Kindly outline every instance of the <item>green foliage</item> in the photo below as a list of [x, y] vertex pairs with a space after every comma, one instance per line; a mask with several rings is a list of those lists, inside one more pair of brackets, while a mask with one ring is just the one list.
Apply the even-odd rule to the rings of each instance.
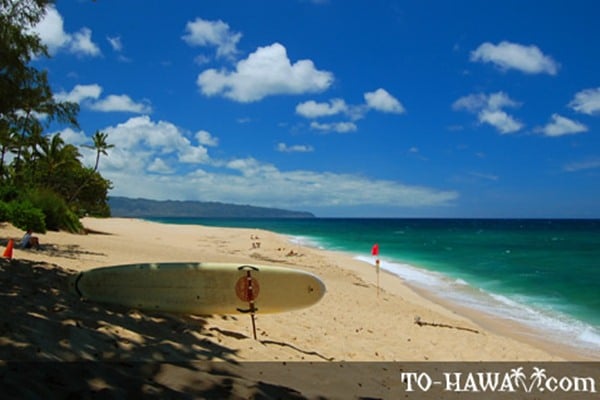
[[2, 201], [0, 201], [0, 222], [5, 222], [10, 221], [11, 217], [10, 208], [8, 204]]
[[17, 199], [19, 196], [19, 192], [17, 188], [13, 185], [12, 185], [7, 182], [0, 185], [0, 201], [6, 202], [10, 202]]
[[90, 168], [87, 168], [79, 171], [79, 175], [75, 181], [83, 183], [74, 191], [72, 191], [71, 201], [72, 209], [77, 210], [80, 216], [87, 215], [97, 217], [110, 217], [110, 210], [107, 199], [108, 195], [108, 191], [113, 187], [109, 180], [104, 179], [101, 175]]
[[10, 212], [10, 220], [14, 226], [25, 231], [30, 229], [35, 232], [42, 233], [46, 233], [45, 217], [43, 213], [40, 209], [34, 207], [31, 203], [14, 201], [9, 204]]
[[83, 229], [75, 213], [69, 210], [65, 201], [60, 195], [49, 189], [38, 189], [28, 192], [27, 197], [28, 201], [36, 208], [40, 209], [45, 217], [45, 225], [48, 230], [65, 230], [71, 232], [79, 232]]
[[37, 69], [31, 65], [32, 60], [48, 55], [48, 50], [32, 28], [44, 17], [47, 4], [53, 4], [53, 0], [0, 0], [0, 204], [4, 204], [0, 210], [0, 218], [8, 219], [21, 229], [32, 228], [39, 232], [49, 229], [63, 229], [74, 232], [82, 229], [77, 217], [86, 214], [105, 216], [110, 214], [107, 197], [111, 184], [97, 172], [100, 155], [105, 155], [113, 145], [107, 143], [107, 134], [97, 131], [93, 138], [93, 148], [97, 151], [94, 169], [85, 167], [80, 160], [81, 156], [77, 147], [64, 142], [60, 135], [44, 135], [44, 130], [52, 121], [78, 127], [77, 115], [79, 111], [79, 104], [57, 101], [51, 90], [46, 71]]

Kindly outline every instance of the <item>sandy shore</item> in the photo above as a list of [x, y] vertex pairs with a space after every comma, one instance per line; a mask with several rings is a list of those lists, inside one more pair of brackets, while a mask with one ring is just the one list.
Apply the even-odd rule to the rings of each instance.
[[[197, 393], [199, 376], [177, 363], [194, 363], [196, 371], [204, 369], [214, 380], [213, 385], [220, 390], [218, 375], [203, 363], [220, 361], [235, 367], [241, 361], [270, 361], [262, 367], [297, 361], [308, 362], [389, 361], [557, 361], [569, 356], [511, 338], [489, 330], [453, 310], [422, 297], [394, 277], [382, 273], [380, 294], [375, 288], [376, 276], [373, 268], [346, 255], [298, 246], [289, 242], [286, 237], [266, 231], [162, 224], [130, 219], [85, 219], [83, 223], [92, 233], [83, 236], [52, 231], [40, 236], [41, 250], [14, 250], [13, 260], [0, 260], [3, 291], [0, 301], [0, 361], [90, 361], [97, 370], [109, 362], [134, 362], [129, 378], [137, 374], [149, 390]], [[327, 285], [327, 294], [316, 306], [295, 312], [256, 316], [258, 341], [253, 340], [249, 316], [243, 315], [219, 316], [178, 316], [149, 313], [82, 301], [66, 291], [66, 280], [77, 271], [108, 265], [162, 261], [205, 261], [288, 266], [307, 270], [319, 276]], [[238, 386], [229, 394], [243, 398], [264, 388], [256, 385], [267, 380], [265, 376], [254, 378], [240, 373], [237, 377]], [[86, 381], [85, 390], [107, 390], [115, 385], [114, 378], [105, 377]], [[4, 245], [9, 238], [20, 238], [24, 233], [6, 224], [0, 226], [0, 244]], [[144, 362], [163, 362], [158, 370], [143, 372]], [[300, 380], [297, 385], [310, 393], [311, 382]], [[260, 238], [261, 248], [253, 248], [251, 238], [254, 234]], [[416, 316], [426, 325], [415, 324]]]

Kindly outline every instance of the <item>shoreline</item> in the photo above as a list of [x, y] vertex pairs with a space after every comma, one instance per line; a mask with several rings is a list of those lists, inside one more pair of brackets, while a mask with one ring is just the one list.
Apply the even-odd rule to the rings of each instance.
[[[392, 279], [381, 279], [381, 293], [377, 296], [374, 268], [365, 268], [366, 264], [345, 253], [313, 248], [291, 242], [286, 235], [258, 229], [208, 227], [204, 226], [167, 224], [138, 219], [111, 218], [107, 219], [84, 218], [84, 226], [96, 233], [81, 236], [53, 231], [39, 237], [44, 249], [38, 252], [15, 250], [14, 259], [44, 264], [45, 268], [53, 269], [53, 265], [77, 271], [103, 266], [145, 262], [188, 261], [251, 263], [259, 265], [279, 265], [306, 270], [319, 276], [327, 286], [326, 296], [313, 307], [289, 313], [257, 315], [259, 342], [250, 339], [248, 316], [209, 316], [201, 318], [201, 327], [194, 318], [185, 318], [200, 339], [230, 350], [238, 361], [542, 361], [580, 360], [572, 353], [559, 354], [555, 349], [505, 335], [477, 321], [477, 316], [468, 315], [452, 305], [440, 303], [409, 286], [398, 277], [385, 271]], [[12, 227], [0, 227], [0, 237], [20, 237], [23, 233]], [[260, 236], [261, 247], [253, 248], [250, 236]], [[439, 325], [421, 326], [414, 323], [417, 316], [423, 321]], [[125, 335], [118, 326], [111, 328], [114, 336]], [[49, 346], [51, 352], [54, 344], [44, 342], [37, 346]], [[288, 250], [294, 250], [295, 256], [286, 256]], [[146, 332], [137, 332], [133, 337], [144, 336]], [[68, 298], [77, 307], [79, 300]], [[466, 329], [446, 329], [444, 325]], [[44, 338], [29, 338], [36, 342]]]
[[[524, 322], [512, 320], [484, 310], [462, 304], [459, 300], [450, 299], [436, 294], [432, 289], [420, 286], [407, 281], [400, 276], [389, 270], [381, 268], [382, 274], [393, 280], [397, 280], [423, 298], [466, 318], [473, 323], [496, 334], [514, 339], [528, 344], [570, 361], [596, 361], [600, 359], [600, 352], [589, 347], [566, 344], [557, 339], [553, 339], [545, 336], [542, 328], [538, 329]], [[365, 261], [366, 255], [342, 250], [330, 250], [313, 241], [308, 237], [299, 237], [298, 244], [305, 247], [314, 248], [319, 251], [338, 253], [343, 257], [350, 258], [361, 263], [375, 275], [374, 264]], [[416, 270], [430, 271], [417, 265], [401, 261], [394, 260], [390, 263], [398, 265], [408, 265]], [[283, 236], [293, 241], [297, 236], [283, 234]], [[468, 285], [469, 289], [476, 289], [475, 287]], [[374, 278], [371, 283], [375, 284]]]
[[[600, 359], [600, 352], [596, 349], [575, 345], [568, 345], [559, 340], [544, 336], [544, 330], [518, 320], [513, 320], [507, 317], [503, 317], [488, 311], [463, 304], [459, 300], [451, 299], [437, 294], [431, 289], [419, 286], [406, 281], [402, 277], [384, 269], [381, 270], [393, 279], [399, 279], [407, 286], [421, 296], [447, 309], [452, 310], [465, 317], [486, 330], [527, 343], [568, 360], [577, 361], [596, 361]], [[477, 288], [469, 285], [469, 290], [476, 290]], [[410, 264], [412, 268], [420, 269], [420, 267]]]

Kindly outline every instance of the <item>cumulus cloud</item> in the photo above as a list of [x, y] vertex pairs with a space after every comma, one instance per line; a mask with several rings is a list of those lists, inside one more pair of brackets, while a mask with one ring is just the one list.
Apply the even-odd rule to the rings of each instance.
[[[106, 159], [105, 168], [109, 171], [120, 171], [125, 168], [130, 170], [131, 174], [142, 174], [148, 170], [153, 172], [166, 171], [166, 168], [159, 168], [163, 164], [168, 166], [168, 162], [183, 164], [205, 164], [211, 160], [206, 147], [197, 142], [193, 143], [188, 134], [170, 122], [162, 121], [153, 121], [147, 116], [132, 117], [122, 124], [102, 129], [108, 134], [109, 142], [115, 145]], [[158, 157], [162, 161], [155, 161]]]
[[77, 85], [69, 92], [57, 92], [54, 96], [56, 100], [61, 101], [65, 101], [79, 103], [87, 99], [98, 99], [100, 96], [103, 90], [101, 86], [96, 84], [91, 84], [89, 85]]
[[209, 146], [211, 147], [218, 146], [219, 141], [217, 137], [212, 136], [209, 132], [204, 130], [201, 130], [196, 133], [196, 138], [198, 142], [202, 145]]
[[[380, 205], [399, 207], [414, 207], [447, 206], [459, 197], [456, 191], [401, 184], [391, 180], [379, 180], [353, 174], [299, 170], [283, 171], [273, 164], [262, 162], [252, 157], [221, 160], [210, 157], [206, 148], [199, 143], [198, 137], [204, 136], [187, 132], [167, 121], [155, 121], [146, 116], [138, 116], [116, 125], [102, 128], [108, 135], [108, 142], [115, 145], [102, 160], [102, 174], [114, 183], [113, 195], [162, 199], [195, 199], [298, 209], [306, 207]], [[312, 151], [311, 146], [277, 144], [279, 151]], [[83, 137], [81, 133], [65, 130], [60, 134], [81, 144]], [[82, 149], [86, 164], [94, 165], [94, 150]]]
[[139, 114], [150, 113], [152, 110], [150, 106], [146, 104], [134, 102], [128, 95], [110, 95], [102, 99], [90, 104], [89, 108], [96, 111], [109, 112], [115, 111], [122, 112], [141, 113]]
[[311, 100], [301, 103], [296, 106], [296, 113], [306, 118], [313, 119], [342, 115], [347, 117], [351, 120], [344, 122], [322, 123], [314, 121], [310, 123], [311, 129], [327, 132], [332, 132], [345, 133], [352, 132], [357, 130], [357, 125], [353, 122], [363, 118], [369, 110], [373, 110], [386, 113], [393, 113], [400, 114], [405, 112], [404, 108], [401, 103], [384, 89], [380, 88], [375, 91], [364, 93], [365, 103], [360, 105], [348, 105], [343, 99], [335, 98], [328, 101], [330, 102], [318, 102]]
[[76, 131], [71, 128], [66, 128], [59, 132], [52, 134], [60, 133], [62, 139], [67, 143], [74, 144], [72, 145], [78, 146], [86, 144], [91, 144], [91, 140], [87, 137], [83, 131]]
[[296, 113], [306, 118], [317, 118], [326, 116], [330, 116], [347, 112], [349, 108], [343, 99], [331, 99], [328, 103], [324, 102], [319, 103], [313, 100], [308, 101], [301, 103], [296, 106]]
[[186, 24], [186, 34], [181, 38], [191, 46], [213, 46], [217, 48], [217, 57], [230, 57], [234, 56], [238, 53], [237, 44], [242, 37], [242, 33], [232, 32], [228, 24], [220, 20], [216, 21], [205, 20], [201, 18], [197, 19]]
[[202, 93], [207, 96], [221, 95], [232, 100], [240, 102], [253, 102], [272, 95], [299, 94], [325, 91], [333, 83], [333, 76], [330, 72], [317, 70], [312, 60], [300, 60], [292, 64], [283, 45], [276, 43], [269, 46], [259, 48], [245, 59], [238, 62], [235, 71], [209, 69], [199, 74], [197, 83]]
[[174, 171], [174, 169], [168, 165], [165, 161], [160, 158], [156, 158], [148, 165], [147, 170], [150, 172], [162, 174], [172, 174]]
[[176, 174], [167, 176], [155, 174], [133, 175], [126, 168], [106, 174], [115, 183], [116, 195], [162, 199], [172, 199], [175, 193], [182, 199], [201, 199], [207, 201], [220, 201], [297, 209], [301, 208], [331, 206], [340, 206], [381, 205], [399, 207], [413, 207], [446, 206], [458, 198], [458, 193], [431, 188], [405, 185], [394, 181], [384, 180], [374, 180], [351, 174], [343, 174], [302, 170], [282, 171], [273, 165], [260, 162], [252, 158], [233, 160], [210, 172], [202, 168], [185, 175]]
[[452, 108], [455, 110], [465, 110], [472, 113], [477, 114], [479, 122], [489, 124], [503, 134], [513, 133], [522, 129], [524, 125], [503, 110], [503, 108], [510, 107], [518, 107], [519, 103], [513, 100], [503, 92], [498, 92], [490, 94], [473, 94], [460, 98], [453, 103]]
[[46, 9], [46, 13], [43, 19], [37, 25], [33, 27], [33, 32], [38, 34], [43, 44], [47, 45], [50, 54], [55, 54], [61, 50], [81, 56], [100, 56], [101, 52], [98, 46], [92, 40], [92, 31], [85, 27], [74, 33], [68, 33], [64, 31], [64, 22], [62, 17], [53, 5], [49, 5]]
[[590, 115], [596, 115], [600, 114], [600, 87], [592, 89], [586, 89], [581, 91], [576, 94], [573, 100], [569, 103], [569, 107], [578, 112]]
[[483, 43], [475, 50], [471, 52], [470, 61], [477, 62], [491, 63], [504, 70], [515, 69], [528, 74], [537, 74], [544, 73], [552, 75], [556, 75], [560, 65], [549, 56], [545, 55], [538, 47], [533, 45], [526, 46], [505, 41], [503, 41], [496, 45], [488, 42]]
[[575, 134], [588, 131], [588, 129], [585, 125], [562, 116], [558, 114], [552, 114], [552, 121], [545, 126], [543, 128], [539, 129], [544, 135], [554, 137]]
[[388, 113], [395, 113], [400, 114], [405, 112], [403, 105], [395, 98], [385, 90], [380, 88], [372, 92], [368, 92], [364, 94], [365, 101], [368, 107], [375, 110]]
[[88, 85], [77, 85], [69, 92], [57, 92], [54, 97], [59, 101], [65, 101], [74, 102], [94, 111], [109, 112], [114, 112], [151, 113], [152, 109], [150, 105], [144, 102], [135, 102], [127, 95], [109, 95], [101, 99], [100, 97], [103, 90], [101, 86], [96, 84]]
[[486, 123], [494, 127], [503, 134], [512, 133], [517, 131], [521, 129], [522, 124], [509, 115], [505, 112], [501, 110], [493, 110], [483, 109], [479, 114], [479, 122]]

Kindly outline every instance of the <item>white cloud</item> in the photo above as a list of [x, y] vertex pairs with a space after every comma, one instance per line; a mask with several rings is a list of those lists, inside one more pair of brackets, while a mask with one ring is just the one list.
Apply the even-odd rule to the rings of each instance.
[[278, 152], [291, 153], [296, 153], [296, 152], [300, 153], [313, 152], [314, 150], [313, 146], [307, 145], [288, 145], [285, 143], [278, 143], [276, 148]]
[[77, 55], [88, 56], [97, 56], [101, 55], [100, 49], [91, 39], [92, 33], [90, 29], [85, 27], [74, 33], [70, 34], [64, 31], [64, 22], [62, 17], [53, 5], [49, 5], [46, 9], [46, 13], [43, 19], [33, 28], [33, 32], [38, 34], [43, 44], [47, 45], [50, 54], [56, 54], [60, 49]]
[[107, 176], [115, 183], [115, 195], [161, 199], [174, 199], [174, 193], [182, 199], [200, 199], [206, 201], [219, 201], [296, 209], [311, 207], [338, 206], [381, 205], [399, 207], [413, 207], [446, 206], [459, 197], [455, 191], [442, 191], [430, 188], [404, 185], [395, 181], [374, 180], [351, 174], [341, 174], [301, 170], [289, 171], [282, 171], [270, 164], [264, 164], [252, 158], [233, 160], [214, 173], [199, 169], [186, 175], [174, 175], [164, 176], [149, 174], [135, 176], [124, 170]]
[[71, 40], [69, 44], [69, 51], [76, 54], [80, 55], [99, 56], [101, 52], [98, 46], [92, 41], [91, 37], [92, 33], [90, 29], [86, 28], [82, 28], [80, 31], [75, 33], [71, 35]]
[[66, 128], [61, 131], [57, 132], [53, 134], [60, 133], [62, 139], [67, 143], [74, 144], [72, 145], [79, 146], [85, 144], [91, 144], [91, 142], [88, 138], [83, 131], [75, 131], [70, 128]]
[[214, 147], [214, 146], [218, 146], [218, 138], [214, 137], [209, 132], [204, 130], [201, 130], [196, 133], [196, 138], [198, 142], [202, 145]]
[[368, 107], [375, 110], [388, 113], [396, 113], [398, 114], [406, 112], [404, 108], [400, 102], [385, 90], [380, 88], [373, 92], [368, 92], [364, 94], [364, 97]]
[[186, 34], [181, 38], [191, 46], [213, 46], [217, 48], [217, 56], [222, 57], [227, 57], [234, 56], [238, 53], [237, 48], [237, 44], [242, 37], [242, 33], [232, 32], [228, 24], [220, 20], [216, 21], [205, 20], [198, 17], [195, 21], [186, 23]]
[[128, 95], [110, 95], [102, 99], [91, 104], [90, 105], [90, 109], [97, 111], [108, 112], [128, 112], [144, 114], [153, 112], [151, 108], [148, 104], [134, 102]]
[[337, 98], [332, 99], [327, 102], [317, 102], [312, 100], [301, 103], [296, 106], [296, 113], [306, 118], [313, 119], [333, 116], [341, 114], [345, 115], [351, 120], [350, 122], [322, 123], [314, 121], [310, 124], [312, 129], [328, 132], [332, 132], [344, 133], [356, 131], [358, 126], [353, 122], [362, 119], [369, 110], [375, 110], [380, 112], [402, 114], [405, 110], [401, 103], [384, 89], [380, 88], [375, 91], [364, 93], [365, 103], [360, 105], [348, 105], [343, 99]]
[[151, 172], [162, 174], [170, 174], [174, 172], [173, 168], [170, 167], [165, 161], [160, 158], [156, 158], [148, 165], [147, 169], [150, 173]]
[[345, 133], [354, 132], [357, 130], [357, 126], [352, 122], [325, 123], [320, 123], [313, 121], [310, 125], [311, 128], [317, 130], [325, 132], [330, 132]]
[[575, 96], [573, 100], [569, 103], [569, 107], [578, 112], [590, 115], [596, 115], [600, 114], [600, 87], [593, 89], [588, 89], [578, 92]]
[[479, 122], [486, 123], [496, 128], [501, 134], [513, 133], [520, 130], [523, 126], [523, 125], [505, 112], [500, 110], [482, 110], [479, 114]]
[[552, 114], [552, 121], [542, 128], [540, 130], [544, 135], [554, 137], [585, 132], [589, 129], [586, 126], [580, 123], [559, 115], [560, 114]]
[[236, 70], [230, 72], [223, 70], [210, 69], [200, 73], [197, 79], [197, 83], [204, 95], [208, 96], [221, 95], [232, 100], [242, 102], [251, 102], [260, 100], [270, 95], [299, 94], [325, 91], [332, 84], [333, 76], [330, 72], [317, 70], [311, 60], [300, 60], [292, 64], [287, 55], [285, 47], [278, 43], [268, 46], [259, 48], [246, 59], [239, 61], [236, 66]]
[[301, 103], [296, 106], [296, 113], [306, 118], [317, 118], [326, 116], [330, 116], [338, 114], [347, 112], [349, 108], [348, 107], [343, 99], [336, 98], [329, 101], [329, 103], [318, 103], [312, 100]]
[[[115, 184], [111, 195], [160, 199], [194, 199], [297, 209], [312, 207], [343, 205], [350, 206], [377, 205], [409, 207], [447, 206], [459, 197], [457, 192], [426, 187], [405, 185], [396, 181], [371, 179], [359, 175], [303, 170], [282, 171], [273, 164], [265, 163], [251, 157], [222, 160], [212, 159], [201, 145], [193, 140], [198, 136], [184, 131], [168, 121], [153, 121], [147, 116], [137, 116], [117, 125], [100, 129], [108, 134], [108, 142], [115, 145], [101, 161], [102, 174]], [[282, 150], [295, 151], [310, 150], [310, 146], [298, 145], [291, 146], [281, 143], [278, 147]], [[93, 165], [94, 155], [92, 150], [82, 149], [87, 164]], [[67, 138], [74, 137], [81, 144], [81, 135], [73, 132]], [[194, 164], [189, 164], [191, 156], [199, 157]]]
[[495, 45], [488, 42], [483, 43], [475, 50], [471, 52], [470, 61], [490, 62], [504, 70], [511, 69], [516, 69], [522, 72], [530, 74], [535, 74], [544, 73], [552, 75], [556, 75], [560, 65], [550, 57], [543, 54], [541, 50], [535, 45], [526, 46], [505, 41]]
[[43, 44], [47, 45], [50, 54], [54, 54], [61, 48], [66, 46], [70, 40], [70, 36], [64, 30], [64, 24], [63, 19], [54, 6], [48, 6], [46, 9], [46, 15], [32, 30], [39, 35]]
[[[154, 163], [156, 158], [160, 158], [165, 162], [164, 158], [168, 156], [182, 164], [202, 164], [210, 161], [207, 149], [199, 143], [194, 144], [181, 129], [169, 122], [163, 121], [154, 122], [147, 116], [132, 117], [125, 122], [113, 127], [109, 127], [103, 130], [109, 137], [108, 141], [113, 144], [118, 151], [111, 151], [106, 161], [106, 169], [118, 172], [124, 168], [131, 168], [131, 174], [141, 174]], [[135, 160], [136, 164], [129, 164]]]
[[69, 92], [57, 92], [54, 97], [59, 101], [68, 101], [78, 103], [85, 107], [95, 111], [108, 112], [116, 112], [151, 113], [152, 109], [150, 105], [146, 103], [139, 103], [134, 101], [127, 95], [109, 95], [101, 99], [102, 87], [96, 84], [88, 85], [77, 85]]
[[479, 122], [488, 124], [494, 127], [502, 134], [513, 133], [522, 129], [524, 125], [504, 111], [503, 108], [510, 107], [517, 107], [521, 105], [502, 92], [497, 92], [489, 95], [483, 94], [473, 94], [460, 98], [453, 103], [452, 108], [455, 110], [464, 110], [478, 115]]
[[59, 101], [67, 101], [71, 102], [80, 103], [87, 99], [98, 99], [103, 91], [102, 87], [96, 84], [91, 84], [89, 85], [76, 85], [69, 93], [65, 92], [58, 92], [53, 96]]

